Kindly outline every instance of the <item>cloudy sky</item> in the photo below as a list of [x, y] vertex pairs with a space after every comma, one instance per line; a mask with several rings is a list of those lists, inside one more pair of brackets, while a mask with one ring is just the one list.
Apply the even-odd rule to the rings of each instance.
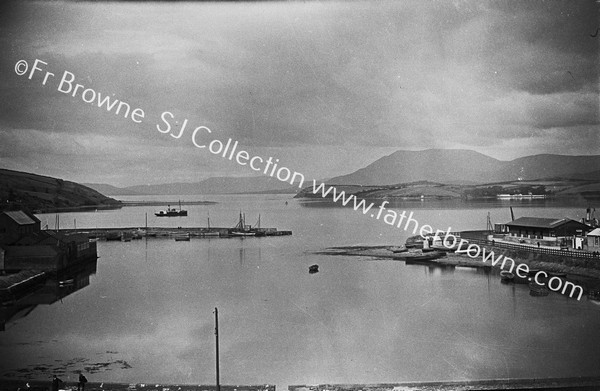
[[[213, 176], [249, 176], [257, 173], [192, 145], [191, 130], [202, 125], [212, 129], [212, 135], [201, 131], [200, 141], [236, 139], [250, 155], [278, 158], [282, 164], [313, 179], [349, 173], [399, 149], [456, 148], [472, 149], [502, 160], [540, 153], [554, 153], [578, 155], [600, 154], [599, 71], [598, 1], [453, 1], [337, 1], [223, 3], [97, 2], [23, 2], [4, 4], [0, 10], [0, 99], [0, 167], [37, 173], [82, 182], [99, 182], [122, 186], [147, 183], [192, 182]], [[81, 89], [75, 97], [57, 90], [64, 71], [75, 74], [75, 83], [144, 110], [144, 120], [139, 124], [82, 100]], [[187, 131], [178, 139], [156, 130], [163, 112], [172, 112], [173, 133], [188, 119]], [[28, 62], [28, 72], [20, 77], [14, 67], [19, 60]], [[36, 58], [48, 64], [28, 79]], [[46, 70], [55, 74], [42, 84]]]

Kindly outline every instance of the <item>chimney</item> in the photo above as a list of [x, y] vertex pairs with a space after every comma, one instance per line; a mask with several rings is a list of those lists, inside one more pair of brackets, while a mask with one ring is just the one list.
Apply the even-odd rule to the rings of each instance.
[[589, 206], [586, 210], [586, 221], [590, 221], [590, 211], [591, 213]]

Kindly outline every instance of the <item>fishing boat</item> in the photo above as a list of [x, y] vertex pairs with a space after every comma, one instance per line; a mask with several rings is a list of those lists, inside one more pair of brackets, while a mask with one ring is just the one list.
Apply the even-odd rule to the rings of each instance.
[[166, 210], [160, 210], [159, 212], [155, 213], [155, 216], [160, 217], [166, 217], [183, 216], [187, 216], [187, 210], [185, 210], [181, 209], [181, 201], [179, 201], [179, 209], [171, 208], [170, 209], [170, 205], [168, 205]]
[[503, 270], [500, 272], [500, 277], [502, 282], [512, 282], [514, 279], [515, 275], [509, 271]]
[[319, 270], [319, 266], [315, 264], [316, 265], [311, 265], [309, 268], [309, 273], [312, 274], [317, 273]]
[[229, 230], [229, 235], [232, 236], [246, 237], [253, 236], [264, 236], [264, 232], [260, 230], [260, 216], [259, 214], [258, 228], [254, 228], [250, 225], [247, 225], [245, 219], [245, 214], [240, 211], [239, 220], [235, 227]]

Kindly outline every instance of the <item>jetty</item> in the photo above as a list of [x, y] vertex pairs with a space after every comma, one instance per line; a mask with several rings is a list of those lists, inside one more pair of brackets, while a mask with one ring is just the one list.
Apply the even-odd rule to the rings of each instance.
[[[181, 237], [186, 235], [192, 238], [226, 238], [237, 237], [235, 234], [235, 228], [211, 227], [150, 227], [146, 228], [134, 227], [120, 227], [118, 228], [88, 228], [66, 229], [59, 229], [58, 232], [68, 235], [76, 234], [85, 235], [90, 239], [109, 240], [121, 240], [126, 241], [144, 238], [160, 238], [168, 237], [172, 238]], [[254, 228], [255, 235], [250, 237], [285, 236], [293, 235], [291, 230], [279, 230], [276, 228]]]
[[481, 380], [446, 381], [428, 382], [410, 382], [375, 384], [328, 384], [306, 385], [292, 385], [288, 386], [288, 391], [459, 391], [490, 391], [511, 390], [515, 391], [538, 390], [570, 391], [589, 390], [596, 390], [600, 389], [600, 377], [590, 377], [552, 378], [495, 379]]

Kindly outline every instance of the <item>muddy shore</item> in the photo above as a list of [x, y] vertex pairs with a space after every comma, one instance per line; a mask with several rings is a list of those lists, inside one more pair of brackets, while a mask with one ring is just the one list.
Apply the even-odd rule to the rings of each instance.
[[[586, 267], [578, 262], [567, 262], [563, 259], [558, 260], [548, 256], [540, 257], [535, 254], [529, 254], [523, 255], [513, 251], [492, 246], [485, 246], [487, 252], [492, 251], [497, 255], [503, 255], [514, 260], [516, 265], [521, 263], [527, 264], [530, 270], [542, 270], [546, 272], [567, 273], [568, 280], [580, 283], [586, 291], [600, 288], [600, 269], [593, 267]], [[358, 245], [354, 246], [331, 247], [313, 252], [320, 255], [341, 256], [349, 256], [362, 257], [366, 261], [370, 260], [405, 261], [411, 262], [411, 258], [404, 258], [400, 255], [393, 253], [391, 249], [398, 246], [387, 245], [371, 246]], [[438, 265], [446, 265], [479, 268], [488, 268], [499, 274], [501, 262], [492, 267], [489, 262], [483, 263], [481, 256], [471, 258], [465, 254], [458, 254], [450, 252], [441, 257], [419, 262], [423, 264]]]

